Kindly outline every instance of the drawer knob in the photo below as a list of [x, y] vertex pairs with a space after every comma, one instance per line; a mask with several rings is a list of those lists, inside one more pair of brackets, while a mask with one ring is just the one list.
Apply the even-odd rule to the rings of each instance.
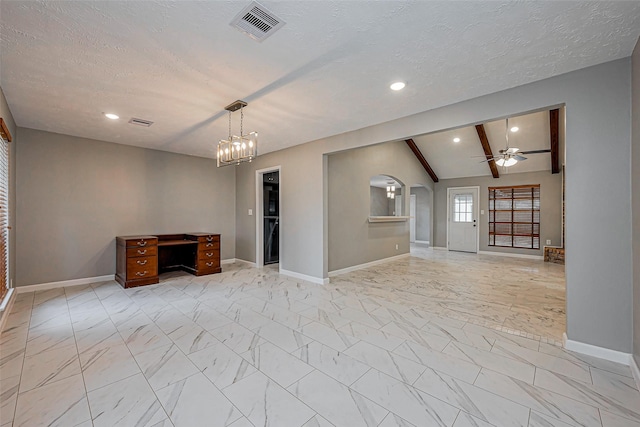
[[208, 262], [206, 263], [207, 267], [211, 267], [213, 264], [213, 262]]
[[212, 237], [208, 237], [205, 239], [209, 242], [212, 242], [213, 240], [213, 238]]
[[147, 249], [141, 250], [140, 249], [136, 252], [139, 252], [137, 253], [143, 255], [147, 253]]
[[136, 275], [141, 277], [147, 275], [148, 272], [146, 270], [143, 272], [137, 272]]
[[137, 264], [142, 265], [147, 265], [145, 264], [149, 261], [147, 260], [142, 261], [138, 260], [137, 263]]
[[213, 253], [206, 253], [207, 258], [208, 257], [212, 257], [213, 255]]
[[143, 247], [147, 245], [147, 241], [141, 240], [138, 242], [138, 246], [139, 246]]

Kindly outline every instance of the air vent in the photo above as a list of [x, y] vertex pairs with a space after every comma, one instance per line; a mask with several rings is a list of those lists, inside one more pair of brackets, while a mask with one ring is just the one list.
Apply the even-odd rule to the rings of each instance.
[[263, 41], [270, 36], [286, 23], [277, 17], [265, 7], [254, 1], [235, 16], [230, 25], [234, 27], [247, 35], [251, 38], [259, 42]]
[[149, 127], [155, 122], [151, 121], [137, 118], [131, 118], [128, 123], [140, 126], [147, 127]]

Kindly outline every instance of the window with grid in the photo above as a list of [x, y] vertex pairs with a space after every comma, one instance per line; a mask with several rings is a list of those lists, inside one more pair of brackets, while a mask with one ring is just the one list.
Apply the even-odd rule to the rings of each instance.
[[456, 194], [454, 197], [454, 215], [453, 222], [473, 222], [473, 199], [472, 194]]
[[525, 186], [501, 187], [489, 187], [489, 246], [540, 249], [540, 185], [527, 185]]

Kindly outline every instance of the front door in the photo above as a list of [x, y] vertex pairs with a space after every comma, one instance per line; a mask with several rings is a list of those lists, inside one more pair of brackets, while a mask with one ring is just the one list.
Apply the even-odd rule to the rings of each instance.
[[449, 188], [449, 206], [448, 249], [452, 251], [477, 252], [477, 246], [478, 230], [477, 226], [478, 198], [478, 188]]

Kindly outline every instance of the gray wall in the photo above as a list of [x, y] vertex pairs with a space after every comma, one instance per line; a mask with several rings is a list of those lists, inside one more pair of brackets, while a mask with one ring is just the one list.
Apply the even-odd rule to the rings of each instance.
[[[386, 216], [391, 215], [390, 211], [390, 207], [389, 200], [387, 197], [386, 190], [378, 187], [370, 186], [370, 215], [375, 216]], [[344, 186], [350, 185], [345, 183]]]
[[633, 282], [634, 286], [633, 291], [633, 298], [634, 304], [633, 308], [634, 320], [633, 326], [634, 336], [634, 355], [638, 364], [640, 364], [640, 39], [634, 50], [632, 60], [632, 150], [632, 203], [633, 225]]
[[[255, 255], [255, 219], [246, 215], [247, 208], [255, 208], [255, 169], [283, 164], [283, 221], [290, 221], [284, 237], [282, 258], [288, 270], [318, 278], [327, 277], [329, 252], [328, 247], [328, 210], [332, 202], [328, 194], [328, 164], [326, 154], [487, 121], [498, 118], [566, 105], [566, 216], [567, 331], [569, 339], [628, 353], [632, 352], [632, 278], [631, 239], [631, 162], [621, 163], [618, 156], [610, 156], [611, 152], [630, 153], [631, 59], [625, 58], [495, 93], [312, 142], [262, 156], [257, 161], [236, 167], [238, 192], [237, 201], [237, 255], [252, 260]], [[594, 194], [598, 197], [598, 208], [594, 209]]]
[[427, 241], [431, 243], [431, 229], [432, 225], [431, 220], [431, 208], [433, 196], [432, 191], [424, 187], [411, 187], [410, 192], [411, 195], [416, 195], [416, 240], [421, 241]]
[[[428, 186], [434, 185], [431, 180], [404, 141], [396, 141], [342, 152], [328, 156], [328, 270], [333, 271], [409, 252], [409, 221], [381, 223], [368, 223], [370, 201], [369, 180], [374, 175], [388, 175], [405, 185], [409, 183], [418, 183]], [[408, 199], [403, 197], [404, 211], [408, 212]]]
[[233, 167], [218, 169], [213, 160], [127, 146], [23, 128], [19, 128], [20, 142], [17, 158], [17, 261], [16, 286], [115, 274], [115, 235], [154, 234], [205, 231], [221, 234], [221, 259], [235, 257], [235, 172]]
[[15, 283], [16, 271], [16, 259], [15, 255], [16, 245], [16, 169], [16, 156], [18, 140], [17, 129], [14, 119], [5, 98], [4, 94], [0, 87], [0, 117], [3, 118], [12, 136], [12, 141], [9, 146], [10, 159], [9, 182], [9, 224], [11, 228], [9, 231], [9, 276], [10, 284]]
[[[491, 176], [462, 178], [443, 180], [435, 184], [434, 199], [434, 225], [435, 235], [433, 246], [438, 247], [446, 247], [447, 213], [447, 188], [453, 187], [480, 186], [479, 210], [484, 210], [484, 215], [479, 215], [479, 222], [480, 250], [485, 251], [511, 253], [542, 256], [545, 243], [548, 238], [552, 241], [551, 246], [561, 246], [562, 212], [561, 204], [562, 184], [561, 174], [551, 174], [551, 172], [530, 172], [528, 173], [517, 173], [501, 174], [500, 178], [495, 179]], [[530, 184], [540, 184], [540, 203], [541, 207], [540, 218], [540, 238], [541, 246], [539, 250], [497, 247], [488, 245], [488, 187], [519, 185], [527, 185]]]

